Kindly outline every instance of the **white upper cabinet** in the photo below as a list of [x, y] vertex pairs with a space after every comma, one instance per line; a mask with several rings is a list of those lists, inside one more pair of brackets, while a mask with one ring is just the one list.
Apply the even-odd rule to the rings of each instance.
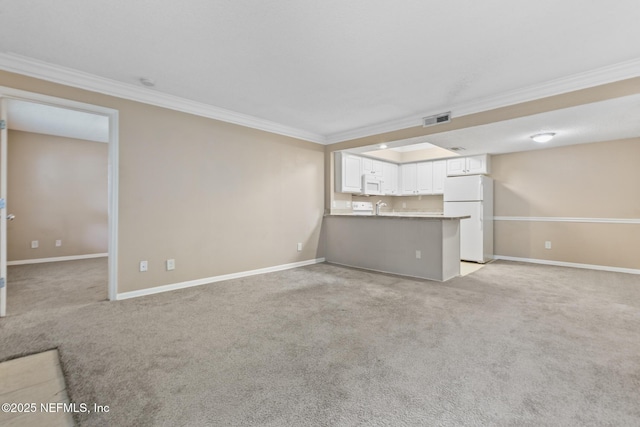
[[382, 162], [382, 172], [383, 180], [382, 185], [383, 195], [398, 195], [398, 165], [391, 163], [386, 162]]
[[362, 159], [361, 157], [340, 152], [336, 152], [335, 159], [335, 182], [336, 192], [345, 193], [362, 193]]
[[382, 194], [387, 195], [398, 195], [398, 165], [393, 163], [385, 162], [342, 152], [336, 152], [334, 165], [335, 169], [335, 184], [336, 192], [344, 193], [363, 194], [363, 175], [371, 175], [376, 177], [382, 185]]
[[401, 176], [400, 191], [400, 195], [423, 195], [442, 194], [443, 192], [446, 165], [446, 161], [433, 161], [413, 163], [409, 163], [400, 165]]
[[488, 172], [487, 155], [480, 156], [462, 157], [453, 159], [408, 163], [399, 165], [394, 163], [369, 158], [344, 152], [335, 152], [335, 184], [336, 192], [358, 194], [363, 194], [363, 175], [370, 175], [381, 183], [381, 190], [375, 194], [399, 196], [406, 195], [431, 195], [444, 194], [444, 181], [447, 176], [459, 175], [480, 174]]
[[433, 162], [424, 162], [420, 163], [417, 163], [417, 194], [432, 194], [433, 190]]
[[384, 162], [363, 157], [362, 160], [362, 174], [368, 174], [377, 176], [381, 176], [384, 174], [383, 169]]
[[444, 181], [447, 171], [447, 160], [436, 160], [436, 161], [413, 163], [408, 163], [400, 165], [401, 177], [400, 189], [399, 194], [405, 196], [413, 196], [427, 194], [444, 194]]
[[444, 182], [447, 175], [446, 169], [447, 161], [445, 160], [433, 161], [433, 194], [444, 194]]
[[486, 174], [490, 174], [490, 157], [485, 154], [484, 155], [480, 155], [465, 157], [460, 157], [446, 160], [446, 172], [447, 176], [473, 175]]
[[399, 191], [401, 195], [417, 195], [417, 163], [401, 164], [400, 167], [400, 191]]

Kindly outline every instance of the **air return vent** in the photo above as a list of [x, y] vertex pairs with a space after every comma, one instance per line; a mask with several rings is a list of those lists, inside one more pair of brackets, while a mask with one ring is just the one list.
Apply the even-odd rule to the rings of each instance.
[[447, 113], [443, 113], [423, 118], [423, 127], [426, 127], [438, 124], [450, 122], [451, 118], [451, 112], [445, 112]]

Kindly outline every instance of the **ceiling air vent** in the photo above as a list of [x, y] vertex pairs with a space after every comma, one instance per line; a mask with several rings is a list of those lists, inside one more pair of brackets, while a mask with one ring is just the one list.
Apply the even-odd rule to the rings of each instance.
[[466, 149], [463, 147], [452, 147], [448, 149], [451, 151], [463, 151]]
[[445, 112], [447, 113], [443, 113], [423, 118], [423, 127], [426, 127], [438, 124], [450, 122], [451, 118], [451, 112]]

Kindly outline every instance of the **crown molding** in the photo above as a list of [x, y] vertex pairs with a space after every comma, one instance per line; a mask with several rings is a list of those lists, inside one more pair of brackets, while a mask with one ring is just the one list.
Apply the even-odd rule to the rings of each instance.
[[91, 74], [11, 53], [0, 53], [0, 69], [60, 84], [103, 94], [209, 118], [286, 136], [322, 144], [326, 144], [326, 138], [322, 135], [291, 127], [256, 117], [171, 95], [101, 77]]
[[358, 128], [325, 136], [323, 135], [291, 127], [256, 117], [171, 95], [105, 78], [11, 53], [0, 53], [0, 69], [69, 86], [196, 115], [312, 142], [326, 145], [403, 129], [420, 126], [424, 117], [444, 111], [451, 111], [454, 118], [508, 106], [640, 76], [640, 58], [554, 80], [470, 102], [464, 103], [454, 106], [446, 106], [418, 115], [414, 115], [378, 124]]
[[418, 126], [422, 125], [422, 118], [446, 111], [451, 111], [454, 118], [526, 102], [623, 80], [640, 76], [640, 58], [557, 79], [473, 101], [453, 106], [443, 106], [436, 111], [432, 111], [387, 122], [328, 135], [326, 139], [326, 144], [332, 144], [345, 141]]

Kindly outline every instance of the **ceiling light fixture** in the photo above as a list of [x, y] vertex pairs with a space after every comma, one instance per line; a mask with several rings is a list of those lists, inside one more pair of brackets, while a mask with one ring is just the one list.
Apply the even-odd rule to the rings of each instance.
[[385, 144], [380, 144], [379, 147], [381, 149], [386, 149], [387, 147], [387, 145]]
[[555, 135], [555, 133], [551, 132], [547, 132], [549, 133], [544, 133], [536, 134], [530, 137], [536, 142], [541, 143], [545, 143], [551, 140]]
[[153, 87], [155, 86], [155, 82], [151, 79], [144, 77], [139, 79], [142, 85], [149, 87]]

